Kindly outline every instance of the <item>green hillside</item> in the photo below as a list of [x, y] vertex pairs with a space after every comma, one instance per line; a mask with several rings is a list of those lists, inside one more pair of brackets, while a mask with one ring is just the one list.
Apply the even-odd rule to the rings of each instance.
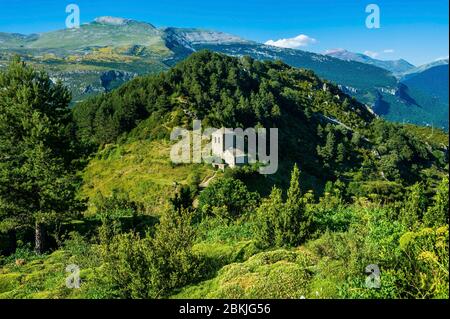
[[[388, 71], [372, 65], [351, 61], [346, 61], [323, 55], [292, 49], [277, 48], [265, 45], [253, 44], [240, 45], [234, 44], [228, 45], [196, 45], [196, 49], [207, 49], [213, 51], [221, 52], [232, 55], [239, 56], [248, 55], [259, 60], [280, 60], [292, 66], [312, 70], [319, 76], [338, 84], [361, 91], [357, 96], [361, 97], [368, 91], [372, 91], [377, 88], [395, 89], [397, 82], [394, 76]], [[370, 102], [362, 100], [362, 102]]]
[[[87, 166], [83, 175], [84, 182], [81, 190], [81, 194], [95, 201], [99, 193], [109, 197], [115, 192], [128, 194], [129, 199], [142, 205], [142, 211], [149, 215], [160, 215], [165, 208], [170, 204], [169, 200], [180, 186], [191, 186], [197, 183], [196, 187], [202, 181], [214, 175], [213, 167], [203, 165], [190, 166], [186, 165], [173, 165], [170, 160], [170, 144], [165, 141], [151, 141], [142, 140], [120, 145], [110, 145], [96, 155]], [[86, 215], [97, 214], [95, 206], [90, 206]]]
[[61, 49], [73, 50], [92, 47], [107, 47], [144, 46], [148, 47], [157, 46], [165, 46], [161, 39], [161, 32], [150, 24], [131, 21], [124, 21], [123, 23], [115, 25], [110, 23], [104, 23], [95, 21], [95, 22], [81, 26], [80, 28], [50, 32], [42, 34], [37, 40], [31, 43], [26, 47], [36, 49], [40, 48], [45, 49], [51, 48], [56, 50]]
[[[279, 61], [260, 62], [249, 57], [234, 57], [202, 50], [193, 54], [166, 72], [134, 78], [117, 89], [82, 101], [69, 110], [69, 90], [16, 59], [6, 71], [0, 73], [0, 113], [2, 117], [0, 131], [0, 298], [212, 298], [448, 298], [448, 138], [448, 134], [428, 128], [389, 123], [377, 117], [366, 106], [308, 70], [295, 68]], [[190, 129], [194, 119], [202, 120], [203, 127], [275, 127], [279, 129], [279, 169], [275, 175], [262, 176], [254, 165], [217, 172], [208, 164], [175, 164], [170, 161], [170, 131], [177, 126]], [[376, 290], [367, 284], [366, 268], [376, 264], [381, 274], [380, 286]], [[66, 286], [69, 264], [80, 268], [80, 288]]]
[[[166, 46], [163, 32], [150, 24], [131, 20], [121, 19], [115, 20], [111, 18], [103, 17], [75, 29], [66, 29], [29, 36], [1, 33], [0, 38], [0, 68], [6, 65], [13, 55], [19, 55], [36, 67], [44, 69], [55, 79], [59, 79], [71, 90], [74, 102], [87, 97], [106, 92], [128, 81], [139, 74], [155, 73], [168, 69], [164, 60], [174, 55]], [[115, 85], [104, 84], [102, 78], [108, 75], [112, 70], [118, 74]]]
[[193, 119], [201, 119], [203, 127], [279, 127], [279, 172], [264, 178], [252, 171], [231, 173], [245, 181], [250, 190], [256, 190], [262, 195], [267, 195], [273, 186], [288, 187], [291, 167], [297, 162], [302, 168], [302, 182], [305, 189], [321, 195], [327, 182], [341, 180], [348, 184], [347, 197], [360, 196], [366, 192], [378, 194], [389, 193], [393, 199], [401, 194], [401, 188], [434, 175], [429, 182], [442, 177], [446, 150], [442, 143], [446, 135], [437, 131], [425, 141], [422, 136], [427, 130], [418, 131], [380, 121], [363, 105], [343, 93], [335, 86], [321, 80], [310, 71], [293, 68], [279, 62], [260, 62], [247, 57], [239, 59], [204, 51], [193, 55], [167, 72], [156, 76], [141, 77], [108, 94], [93, 98], [75, 106], [74, 113], [80, 138], [87, 144], [102, 149], [88, 165], [84, 174], [83, 194], [94, 200], [98, 191], [107, 197], [115, 190], [119, 190], [144, 207], [147, 213], [157, 214], [161, 211], [153, 207], [163, 207], [175, 190], [173, 184], [188, 185], [194, 180], [203, 180], [214, 174], [207, 164], [194, 166], [188, 165], [173, 166], [170, 162], [168, 141], [172, 128], [178, 126], [191, 129]]
[[[116, 141], [122, 135], [133, 130], [131, 136], [135, 138], [156, 139], [169, 136], [171, 127], [179, 125], [189, 127], [194, 119], [202, 119], [204, 126], [221, 127], [278, 127], [280, 131], [280, 150], [282, 157], [288, 161], [297, 161], [311, 174], [318, 177], [343, 175], [359, 166], [365, 152], [370, 153], [377, 144], [375, 140], [382, 129], [389, 135], [390, 127], [395, 131], [395, 126], [378, 120], [368, 108], [342, 92], [334, 85], [320, 79], [310, 71], [293, 68], [280, 62], [260, 62], [247, 57], [241, 58], [233, 58], [206, 51], [194, 54], [167, 72], [156, 76], [137, 78], [110, 94], [97, 97], [77, 105], [74, 110], [75, 117], [80, 129], [79, 134], [86, 142], [101, 145]], [[329, 163], [330, 170], [317, 169], [324, 160], [317, 153], [317, 147], [326, 143], [328, 135], [333, 136], [339, 149], [348, 150], [339, 163]], [[402, 130], [395, 133], [401, 136]], [[412, 142], [411, 147], [419, 146]], [[405, 139], [413, 138], [405, 135]]]

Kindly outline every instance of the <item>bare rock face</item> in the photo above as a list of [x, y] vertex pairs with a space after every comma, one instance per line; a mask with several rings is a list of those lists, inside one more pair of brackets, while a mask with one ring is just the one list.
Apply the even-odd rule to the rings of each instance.
[[124, 83], [132, 79], [137, 75], [129, 72], [127, 72], [114, 70], [110, 70], [101, 74], [100, 78], [101, 84], [105, 91], [106, 92], [110, 91], [114, 86], [113, 84], [117, 82], [120, 83]]

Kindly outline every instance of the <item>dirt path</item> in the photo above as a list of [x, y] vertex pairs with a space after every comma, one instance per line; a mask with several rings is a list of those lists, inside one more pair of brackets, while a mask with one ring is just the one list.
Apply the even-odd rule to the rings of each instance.
[[200, 188], [204, 188], [208, 187], [210, 182], [216, 177], [217, 173], [217, 171], [216, 171], [213, 176], [206, 178], [202, 183], [201, 182], [199, 186]]

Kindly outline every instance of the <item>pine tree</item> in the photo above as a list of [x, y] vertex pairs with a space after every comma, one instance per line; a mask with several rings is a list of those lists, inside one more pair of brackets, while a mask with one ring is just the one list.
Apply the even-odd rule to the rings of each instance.
[[282, 192], [278, 187], [274, 187], [269, 197], [264, 199], [256, 212], [256, 220], [257, 218], [256, 226], [254, 230], [256, 239], [259, 245], [265, 248], [282, 244], [284, 238], [283, 235], [283, 222], [281, 218], [283, 213], [284, 205], [282, 198]]
[[[334, 161], [335, 152], [336, 144], [336, 139], [334, 133], [331, 128], [326, 137], [326, 142], [324, 146], [317, 146], [317, 152], [319, 156], [323, 159], [324, 165], [325, 167], [330, 168], [332, 165]], [[328, 126], [326, 130], [329, 130]]]
[[71, 169], [74, 150], [71, 115], [68, 105], [71, 99], [70, 94], [60, 83], [54, 84], [45, 73], [34, 71], [17, 57], [12, 60], [6, 71], [0, 74], [0, 221], [0, 231], [14, 231], [20, 228], [35, 227], [35, 251], [41, 253], [44, 249], [45, 225], [58, 221], [68, 212], [78, 207], [78, 203], [74, 200], [76, 185]]
[[299, 182], [300, 172], [295, 164], [291, 177], [290, 189], [288, 189], [286, 202], [283, 202], [282, 195], [282, 191], [275, 187], [268, 199], [264, 199], [257, 211], [257, 219], [255, 232], [258, 243], [263, 247], [268, 247], [275, 246], [279, 247], [288, 246], [296, 246], [304, 242], [309, 235], [311, 219], [305, 208], [304, 199], [302, 195]]
[[343, 163], [345, 161], [346, 155], [346, 151], [345, 147], [343, 143], [339, 143], [337, 147], [337, 157], [336, 159], [337, 163]]
[[300, 172], [297, 165], [295, 165], [292, 172], [291, 177], [290, 186], [287, 193], [287, 198], [284, 210], [284, 240], [287, 245], [294, 246], [303, 243], [307, 237], [310, 224], [310, 221], [307, 215], [300, 187]]

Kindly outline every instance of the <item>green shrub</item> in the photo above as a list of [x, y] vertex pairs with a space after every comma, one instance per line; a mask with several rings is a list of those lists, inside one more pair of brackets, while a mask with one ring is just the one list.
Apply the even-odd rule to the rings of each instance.
[[199, 197], [199, 209], [204, 215], [213, 214], [225, 218], [232, 219], [254, 210], [259, 200], [259, 195], [253, 192], [249, 192], [244, 183], [239, 180], [228, 178], [224, 178], [218, 180], [202, 192]]
[[254, 231], [258, 244], [262, 247], [275, 247], [294, 246], [299, 245], [305, 242], [307, 238], [311, 236], [311, 224], [312, 220], [310, 212], [306, 209], [306, 205], [310, 199], [310, 196], [302, 196], [299, 183], [299, 179], [300, 173], [296, 164], [292, 172], [290, 187], [287, 192], [287, 198], [284, 203], [282, 199], [282, 192], [279, 188], [274, 187], [269, 197], [263, 200], [256, 213], [256, 219]]
[[143, 238], [134, 233], [124, 234], [114, 237], [108, 248], [106, 275], [120, 298], [160, 298], [166, 296], [169, 292], [190, 282], [198, 277], [198, 270], [199, 261], [192, 251], [192, 246], [195, 239], [195, 235], [191, 223], [190, 212], [184, 211], [167, 210], [161, 218], [154, 237], [147, 236]]
[[439, 228], [423, 228], [415, 232], [408, 232], [403, 235], [400, 240], [400, 248], [403, 252], [403, 256], [401, 265], [402, 283], [405, 296], [412, 298], [448, 298], [449, 292], [449, 230], [447, 225]]
[[354, 208], [350, 206], [343, 205], [339, 205], [329, 208], [328, 205], [322, 205], [322, 202], [318, 204], [312, 205], [307, 208], [311, 211], [312, 217], [312, 223], [315, 234], [315, 236], [319, 236], [327, 231], [340, 232], [344, 232], [348, 230], [351, 224], [355, 223], [359, 217]]
[[442, 181], [438, 187], [437, 191], [433, 199], [433, 205], [429, 207], [424, 217], [424, 223], [428, 226], [432, 227], [444, 225], [449, 223], [449, 180], [447, 175]]

